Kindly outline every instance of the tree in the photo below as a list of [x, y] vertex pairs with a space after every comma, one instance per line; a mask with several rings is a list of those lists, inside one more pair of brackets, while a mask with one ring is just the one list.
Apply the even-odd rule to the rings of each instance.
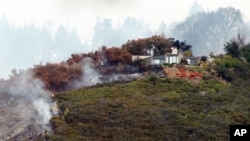
[[223, 44], [234, 36], [236, 36], [238, 31], [238, 27], [242, 25], [243, 25], [243, 21], [242, 16], [240, 11], [236, 9], [231, 7], [226, 7], [228, 8], [221, 8], [215, 11], [205, 12], [199, 12], [189, 17], [183, 22], [177, 24], [173, 30], [173, 35], [177, 36], [179, 39], [186, 40], [193, 45], [192, 51], [194, 55], [208, 55], [212, 50], [215, 54], [224, 53], [223, 46]]
[[186, 41], [181, 42], [178, 40], [174, 41], [176, 40], [174, 38], [170, 38], [172, 46], [174, 46], [178, 48], [179, 49], [181, 49], [185, 51], [190, 51], [191, 52], [190, 48], [193, 46], [186, 44]]
[[224, 49], [227, 55], [229, 55], [235, 58], [239, 58], [240, 56], [240, 52], [239, 45], [234, 41], [230, 41], [232, 42], [227, 42], [224, 46], [225, 48]]
[[34, 69], [32, 69], [33, 73], [36, 78], [40, 78], [44, 83], [46, 88], [50, 90], [55, 90], [57, 91], [64, 90], [69, 83], [79, 79], [80, 78], [81, 78], [83, 72], [82, 71], [80, 67], [81, 66], [73, 65], [69, 66], [65, 63], [59, 63], [61, 64], [53, 63], [48, 63], [45, 65], [38, 65], [34, 66]]
[[146, 39], [137, 39], [139, 40], [134, 40], [130, 41], [130, 40], [126, 43], [122, 45], [122, 48], [128, 51], [129, 51], [130, 54], [135, 55], [148, 55], [146, 47]]
[[191, 51], [184, 51], [184, 56], [188, 57], [192, 57], [193, 56]]
[[171, 52], [171, 42], [170, 40], [166, 38], [164, 34], [160, 34], [162, 35], [155, 35], [149, 38], [146, 38], [146, 46], [148, 47], [150, 44], [152, 48], [154, 53], [154, 56], [161, 55], [163, 55], [168, 52]]
[[99, 47], [103, 45], [112, 46], [119, 46], [128, 40], [129, 39], [146, 37], [152, 34], [151, 33], [149, 26], [142, 21], [140, 21], [135, 18], [128, 17], [122, 22], [120, 27], [113, 28], [113, 24], [111, 20], [109, 19], [103, 18], [105, 19], [98, 19], [95, 26], [93, 38], [93, 47], [95, 48]]
[[109, 48], [102, 51], [104, 51], [104, 55], [106, 59], [107, 62], [106, 62], [108, 65], [117, 66], [119, 63], [123, 65], [127, 65], [131, 63], [132, 59], [131, 54], [126, 50], [122, 48], [112, 47], [113, 48]]
[[112, 28], [112, 21], [109, 19], [98, 19], [98, 21], [96, 23], [95, 28], [95, 32], [93, 36], [93, 42], [94, 40], [93, 45], [95, 47], [99, 47], [103, 45], [104, 44], [108, 44], [108, 46], [111, 42], [112, 44], [113, 38], [113, 36], [112, 36], [114, 32]]
[[129, 41], [121, 46], [123, 47], [122, 48], [127, 50], [133, 55], [151, 55], [151, 51], [153, 51], [153, 54], [154, 56], [159, 55], [163, 55], [168, 52], [171, 52], [172, 40], [169, 38], [167, 38], [163, 35], [155, 35], [147, 38], [135, 40]]
[[205, 62], [207, 62], [208, 59], [207, 56], [201, 56], [200, 61]]

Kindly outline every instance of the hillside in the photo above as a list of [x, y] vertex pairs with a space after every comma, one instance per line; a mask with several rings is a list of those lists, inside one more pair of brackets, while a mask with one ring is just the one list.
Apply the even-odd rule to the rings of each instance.
[[70, 140], [78, 141], [87, 140], [139, 140], [176, 140], [183, 140], [187, 141], [200, 140], [229, 140], [229, 124], [250, 124], [250, 117], [249, 113], [250, 105], [249, 101], [250, 97], [247, 93], [250, 89], [248, 86], [243, 88], [223, 83], [215, 79], [210, 79], [195, 81], [165, 78], [156, 80], [154, 85], [150, 77], [139, 80], [126, 83], [109, 84], [101, 86], [97, 86], [59, 93], [55, 94], [58, 101], [58, 105], [61, 112], [58, 116], [52, 118], [51, 123], [55, 133], [46, 135], [46, 139], [55, 141]]
[[[182, 49], [191, 49], [186, 43], [162, 36], [154, 36], [150, 38], [129, 41], [120, 48], [116, 47], [107, 48], [103, 47], [99, 51], [72, 55], [68, 60], [56, 63], [39, 64], [27, 70], [20, 71], [13, 70], [9, 80], [0, 80], [0, 96], [1, 110], [4, 114], [0, 117], [3, 130], [0, 134], [2, 140], [47, 140], [51, 141], [104, 140], [177, 140], [229, 140], [229, 124], [250, 124], [249, 86], [250, 80], [250, 44], [241, 44], [241, 40], [231, 41], [225, 44], [225, 54], [214, 55], [210, 53], [211, 60], [209, 61], [206, 56], [201, 56], [200, 62], [193, 66], [187, 65], [187, 60], [181, 60], [179, 64], [169, 64], [147, 65], [144, 60], [131, 61], [131, 51], [142, 56], [151, 51], [153, 46], [153, 52], [159, 55], [168, 50], [167, 42]], [[187, 50], [186, 55], [193, 53]], [[145, 52], [140, 52], [142, 46]]]

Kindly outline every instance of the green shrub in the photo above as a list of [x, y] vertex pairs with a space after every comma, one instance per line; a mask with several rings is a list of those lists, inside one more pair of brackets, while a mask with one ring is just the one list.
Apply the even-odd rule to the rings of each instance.
[[202, 76], [203, 81], [204, 80], [207, 80], [212, 79], [212, 76], [208, 74], [206, 74]]
[[152, 82], [153, 85], [157, 84], [156, 83], [157, 77], [155, 75], [151, 74], [148, 78], [148, 80]]
[[224, 79], [228, 81], [232, 81], [233, 77], [234, 77], [233, 73], [228, 70], [228, 68], [227, 68], [223, 65], [218, 65], [216, 68], [216, 70], [219, 76], [220, 76]]
[[223, 63], [224, 63], [224, 67], [228, 68], [232, 68], [232, 64], [230, 60], [224, 60]]
[[171, 83], [172, 81], [172, 79], [168, 78], [166, 78], [162, 81], [166, 83]]

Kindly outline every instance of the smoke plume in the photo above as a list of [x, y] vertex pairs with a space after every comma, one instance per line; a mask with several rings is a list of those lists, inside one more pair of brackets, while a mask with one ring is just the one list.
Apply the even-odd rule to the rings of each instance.
[[20, 73], [13, 76], [8, 80], [4, 81], [1, 81], [0, 100], [0, 111], [1, 109], [0, 122], [1, 127], [0, 134], [0, 140], [26, 140], [44, 132], [45, 130], [50, 131], [49, 121], [51, 117], [55, 114], [51, 108], [53, 105], [49, 92], [43, 89], [43, 83], [39, 80], [34, 78], [30, 72], [26, 71]]
[[[130, 74], [116, 73], [111, 73], [103, 75], [98, 72], [98, 70], [94, 64], [94, 62], [91, 58], [87, 57], [85, 57], [80, 63], [83, 74], [82, 79], [81, 77], [80, 81], [73, 82], [73, 83], [69, 85], [69, 88], [78, 88], [92, 86], [100, 84], [112, 83], [121, 82], [125, 82], [134, 80], [140, 78], [145, 77], [141, 74], [137, 73]], [[109, 68], [112, 68], [112, 66], [109, 66]], [[114, 65], [113, 67], [115, 68]]]
[[70, 84], [71, 89], [72, 87], [77, 88], [86, 86], [90, 86], [95, 85], [99, 83], [101, 83], [100, 77], [102, 76], [98, 73], [93, 64], [93, 60], [91, 58], [87, 57], [83, 59], [80, 63], [80, 64], [83, 74], [82, 79], [81, 77], [80, 81], [77, 81], [72, 84]]

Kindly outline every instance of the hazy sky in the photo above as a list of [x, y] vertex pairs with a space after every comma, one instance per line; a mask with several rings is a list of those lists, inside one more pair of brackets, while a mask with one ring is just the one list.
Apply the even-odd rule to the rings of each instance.
[[[169, 25], [174, 22], [184, 21], [189, 14], [190, 8], [195, 1], [206, 11], [211, 11], [221, 7], [226, 7], [231, 6], [241, 10], [245, 21], [250, 21], [250, 12], [247, 0], [190, 0], [0, 0], [0, 16], [4, 16], [12, 26], [19, 27], [23, 27], [31, 24], [37, 27], [51, 27], [52, 33], [56, 33], [55, 31], [61, 23], [66, 29], [76, 29], [76, 33], [79, 35], [81, 42], [89, 41], [94, 33], [94, 26], [98, 18], [102, 19], [104, 18], [108, 18], [112, 20], [114, 28], [122, 25], [124, 19], [128, 17], [133, 17], [148, 24], [152, 30], [156, 30], [162, 21], [166, 24]], [[19, 38], [26, 35], [15, 35], [16, 32], [12, 32], [13, 39], [17, 38], [18, 42], [11, 41], [4, 31], [1, 31], [2, 44], [0, 42], [0, 77], [7, 77], [11, 69], [32, 66], [32, 59], [27, 59], [23, 62], [19, 59], [13, 58], [13, 51], [15, 52], [14, 56], [24, 57], [29, 57], [29, 54], [23, 54], [22, 52], [42, 45], [34, 45], [36, 40], [41, 41], [41, 44], [45, 46], [51, 44], [46, 42], [50, 39], [44, 39], [40, 40], [40, 35], [34, 36], [38, 33], [44, 33], [33, 30], [34, 32], [25, 31], [17, 32], [22, 34], [24, 33], [30, 35], [25, 38], [31, 38], [29, 36], [36, 38], [32, 43], [27, 39], [26, 40]], [[70, 54], [70, 51], [60, 46], [61, 51]], [[20, 43], [26, 46], [15, 45], [15, 43]], [[69, 42], [68, 46], [77, 46]], [[25, 43], [22, 42], [28, 42], [29, 49]], [[72, 37], [77, 40], [77, 35]], [[12, 30], [19, 30], [17, 27]], [[13, 47], [8, 50], [8, 46]], [[26, 29], [32, 30], [29, 28], [23, 28]], [[77, 41], [76, 44], [80, 46]], [[13, 46], [18, 49], [15, 50]], [[7, 31], [12, 29], [11, 27]], [[20, 60], [21, 63], [17, 62]], [[60, 42], [62, 44], [66, 44]]]
[[[189, 12], [190, 7], [195, 0], [126, 0], [58, 0], [0, 0], [0, 13], [7, 17], [8, 21], [16, 25], [23, 25], [23, 24], [31, 21], [39, 25], [44, 24], [48, 24], [48, 22], [44, 22], [50, 20], [55, 27], [58, 23], [62, 23], [66, 26], [72, 28], [72, 27], [76, 28], [78, 33], [82, 39], [82, 40], [91, 34], [93, 34], [93, 26], [98, 17], [103, 18], [109, 18], [113, 20], [115, 24], [115, 26], [119, 26], [123, 19], [129, 16], [142, 20], [149, 24], [152, 29], [156, 29], [163, 20], [166, 24], [170, 24], [175, 21], [181, 21], [185, 19]], [[248, 1], [246, 0], [238, 1], [240, 0], [196, 0], [205, 10], [213, 10], [219, 7], [223, 7], [232, 6], [241, 10], [244, 16], [245, 20], [250, 20], [250, 14], [248, 6]]]

